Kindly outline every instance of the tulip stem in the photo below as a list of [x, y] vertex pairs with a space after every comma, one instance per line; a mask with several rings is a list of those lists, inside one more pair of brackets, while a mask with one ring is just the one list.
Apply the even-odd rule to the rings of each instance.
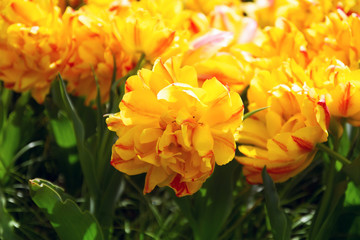
[[346, 165], [352, 164], [351, 163], [351, 161], [346, 158], [338, 153], [334, 151], [325, 145], [320, 143], [318, 145], [317, 143], [317, 148], [328, 154], [338, 160], [342, 163]]
[[313, 219], [312, 227], [310, 231], [309, 238], [310, 240], [319, 239], [318, 237], [321, 227], [325, 220], [326, 219], [324, 219], [329, 209], [329, 205], [334, 189], [334, 181], [336, 168], [335, 167], [335, 158], [331, 158], [330, 161], [330, 165], [328, 170], [327, 173], [326, 187], [323, 196], [321, 200], [321, 204], [319, 206]]

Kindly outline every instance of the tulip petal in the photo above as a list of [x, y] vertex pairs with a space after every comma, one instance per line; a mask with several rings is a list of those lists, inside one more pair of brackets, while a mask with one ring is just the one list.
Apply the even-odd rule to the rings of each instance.
[[117, 170], [125, 173], [129, 175], [135, 175], [147, 172], [150, 166], [149, 164], [139, 160], [136, 156], [132, 159], [127, 161], [122, 159], [116, 152], [114, 149], [114, 145], [113, 148], [111, 160], [111, 165], [117, 169]]
[[200, 125], [194, 129], [192, 137], [192, 142], [195, 149], [199, 154], [201, 156], [203, 156], [212, 151], [214, 144], [214, 140], [212, 136], [211, 131], [208, 125]]
[[224, 132], [218, 132], [213, 130], [212, 133], [214, 140], [214, 146], [213, 151], [216, 163], [219, 165], [223, 165], [228, 163], [229, 162], [234, 158], [235, 154], [235, 150], [236, 146], [233, 134], [230, 132], [222, 133]]
[[146, 128], [141, 132], [140, 139], [140, 143], [142, 144], [157, 141], [157, 139], [159, 139], [163, 132], [164, 131], [158, 128]]
[[144, 194], [147, 193], [151, 192], [155, 187], [156, 185], [160, 184], [168, 178], [168, 174], [160, 167], [151, 167], [148, 171], [146, 175], [145, 182], [144, 191], [143, 189]]
[[162, 113], [165, 109], [163, 105], [157, 100], [155, 95], [149, 90], [144, 89], [142, 90], [138, 90], [129, 92], [125, 94], [120, 104], [121, 114], [122, 119], [125, 125], [148, 124], [152, 124], [156, 126], [159, 120], [158, 120]]

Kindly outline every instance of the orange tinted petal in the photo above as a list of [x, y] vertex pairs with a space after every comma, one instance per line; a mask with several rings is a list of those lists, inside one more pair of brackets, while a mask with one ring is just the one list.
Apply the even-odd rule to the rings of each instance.
[[213, 131], [214, 144], [213, 151], [215, 158], [215, 160], [218, 165], [222, 165], [226, 164], [232, 160], [234, 158], [235, 154], [235, 150], [236, 146], [233, 134], [230, 132], [225, 133]]

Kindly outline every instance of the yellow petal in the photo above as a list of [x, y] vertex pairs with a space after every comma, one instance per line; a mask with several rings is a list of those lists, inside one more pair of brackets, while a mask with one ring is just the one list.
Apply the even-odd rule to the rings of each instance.
[[[133, 91], [137, 89], [141, 89], [146, 88], [146, 86], [142, 80], [138, 75], [134, 75], [134, 76], [129, 77], [126, 81], [125, 87], [126, 93], [129, 92]], [[140, 75], [140, 71], [141, 71], [143, 75], [144, 73], [147, 69], [141, 69], [138, 74]]]
[[[234, 132], [241, 124], [243, 119], [244, 107], [244, 106], [239, 94], [235, 92], [230, 92], [230, 105], [228, 108], [228, 115], [223, 114], [222, 119], [218, 117], [218, 122], [214, 123], [213, 128], [219, 129], [223, 131], [229, 131]], [[210, 108], [209, 111], [216, 111], [216, 108]]]
[[123, 133], [114, 144], [114, 149], [121, 159], [126, 160], [128, 160], [134, 158], [136, 154], [134, 150], [134, 137], [136, 130], [133, 128]]
[[40, 7], [40, 6], [32, 2], [27, 1], [17, 2], [13, 1], [10, 6], [15, 13], [16, 14], [20, 16], [27, 22], [33, 22], [37, 21], [42, 18], [43, 18], [45, 14]]
[[293, 142], [291, 139], [291, 134], [287, 132], [286, 133], [282, 133], [278, 134], [274, 137], [273, 138], [268, 140], [267, 148], [269, 152], [268, 156], [270, 160], [289, 161], [289, 159], [291, 159], [289, 155], [289, 148], [293, 146], [294, 146]]
[[240, 64], [239, 60], [232, 55], [227, 53], [219, 53], [210, 58], [196, 64], [195, 66], [198, 74], [198, 78], [201, 82], [205, 81], [214, 77], [231, 90], [236, 92], [240, 92], [249, 84], [249, 79], [244, 71], [245, 67]]
[[192, 182], [184, 182], [180, 174], [176, 174], [178, 175], [175, 175], [169, 186], [175, 190], [176, 194], [177, 197], [181, 197], [183, 196], [190, 195], [199, 190], [203, 183], [203, 180], [200, 180]]
[[148, 171], [148, 170], [150, 166], [149, 164], [139, 160], [136, 156], [132, 159], [127, 161], [122, 159], [121, 158], [114, 150], [114, 145], [113, 148], [111, 160], [111, 165], [115, 167], [118, 170], [127, 174], [132, 175], [140, 174]]
[[157, 93], [162, 89], [172, 83], [176, 82], [176, 80], [165, 66], [161, 59], [159, 57], [155, 62], [154, 64], [152, 73], [149, 79], [149, 85], [154, 92]]
[[141, 157], [138, 158], [142, 161], [150, 164], [157, 167], [160, 167], [161, 163], [160, 165], [160, 158], [155, 152], [151, 152], [151, 153], [145, 156]]
[[192, 49], [184, 54], [184, 60], [183, 65], [191, 65], [202, 60], [210, 57], [216, 53], [222, 48], [228, 46], [233, 39], [233, 34], [229, 32], [224, 31], [220, 31], [216, 29], [213, 29], [205, 34], [197, 38], [191, 43]]
[[158, 128], [146, 128], [141, 132], [140, 139], [140, 143], [142, 144], [151, 142], [156, 141], [162, 134], [163, 132], [164, 131]]
[[220, 82], [219, 82], [215, 77], [204, 82], [203, 86], [202, 84], [202, 89], [204, 89], [207, 93], [203, 99], [204, 102], [210, 104], [214, 104], [218, 102], [218, 100], [229, 95], [229, 90]]
[[187, 148], [191, 148], [191, 138], [193, 130], [188, 124], [182, 124], [181, 126], [181, 130], [182, 131], [176, 131], [180, 133], [181, 132], [181, 136], [180, 134], [175, 135], [177, 136], [177, 141], [178, 141], [182, 142], [184, 147]]
[[211, 152], [214, 145], [214, 139], [213, 139], [211, 131], [208, 125], [200, 125], [194, 129], [192, 137], [192, 142], [195, 149], [199, 154], [201, 156], [203, 156]]
[[277, 113], [274, 111], [268, 111], [266, 115], [266, 119], [267, 131], [268, 132], [270, 137], [272, 137], [279, 132], [283, 124], [283, 120], [281, 116]]
[[216, 131], [217, 132], [213, 131], [212, 133], [214, 140], [214, 146], [213, 151], [215, 158], [215, 160], [218, 165], [222, 165], [226, 164], [232, 160], [234, 158], [235, 154], [235, 150], [236, 146], [233, 134], [230, 132], [225, 133]]
[[180, 82], [190, 85], [194, 87], [198, 87], [198, 80], [197, 73], [194, 67], [190, 66], [184, 66], [184, 67], [180, 69], [178, 80]]
[[168, 176], [166, 172], [160, 167], [151, 167], [148, 171], [146, 175], [144, 190], [144, 194], [151, 192], [155, 187], [156, 185], [160, 184], [168, 178]]
[[165, 108], [156, 98], [156, 96], [149, 90], [143, 89], [129, 92], [125, 94], [120, 104], [120, 110], [121, 117], [125, 125], [146, 124], [150, 124], [157, 125], [160, 117]]
[[199, 97], [203, 96], [205, 93], [202, 89], [198, 88], [194, 88], [189, 85], [181, 83], [174, 83], [170, 85], [169, 85], [161, 90], [157, 95], [157, 98], [160, 99], [167, 101], [167, 102], [181, 104], [179, 108], [183, 106], [184, 105], [194, 105], [194, 102], [198, 102], [201, 103]]
[[109, 130], [113, 131], [117, 131], [121, 128], [125, 126], [124, 125], [121, 119], [120, 114], [121, 113], [117, 113], [109, 115], [107, 119], [106, 118], [106, 123]]
[[266, 149], [267, 141], [270, 137], [267, 132], [268, 131], [264, 123], [261, 121], [253, 117], [252, 117], [245, 119], [237, 135], [237, 140], [239, 143], [246, 144], [252, 144]]
[[[322, 100], [318, 101], [316, 111], [317, 109], [316, 116], [317, 122], [318, 122], [320, 126], [323, 130], [325, 134], [324, 135], [327, 139], [327, 129], [329, 128], [330, 122], [330, 113], [325, 101], [326, 100], [320, 99]], [[326, 141], [326, 139], [325, 139], [321, 141]]]
[[[246, 156], [251, 158], [267, 160], [268, 158], [268, 153], [266, 149], [264, 149], [257, 147], [246, 145], [240, 145], [238, 148], [240, 152]], [[254, 161], [256, 161], [255, 159]]]

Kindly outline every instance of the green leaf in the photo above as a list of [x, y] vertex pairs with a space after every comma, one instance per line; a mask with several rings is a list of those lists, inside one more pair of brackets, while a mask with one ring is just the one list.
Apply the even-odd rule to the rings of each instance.
[[352, 222], [351, 226], [348, 232], [348, 235], [352, 236], [351, 237], [347, 238], [350, 240], [351, 239], [355, 240], [356, 239], [360, 239], [360, 215], [358, 214], [354, 219]]
[[12, 216], [7, 212], [5, 205], [5, 197], [0, 188], [0, 239], [9, 239], [16, 240], [20, 238], [15, 234], [15, 228], [18, 224], [17, 222], [13, 220]]
[[13, 93], [10, 89], [7, 89], [2, 86], [1, 81], [0, 83], [0, 134], [2, 134], [3, 127], [5, 122], [6, 122], [8, 115], [8, 111], [10, 107]]
[[269, 219], [271, 227], [272, 232], [275, 240], [286, 240], [290, 239], [291, 233], [291, 221], [280, 206], [280, 202], [277, 191], [275, 185], [273, 181], [266, 171], [266, 167], [265, 166], [262, 172], [262, 175], [264, 186], [265, 201], [267, 212]]
[[16, 159], [17, 152], [25, 145], [35, 131], [34, 127], [33, 129], [28, 127], [34, 125], [33, 112], [27, 105], [30, 96], [28, 93], [21, 96], [16, 103], [14, 111], [11, 112], [5, 122], [3, 123], [4, 125], [0, 135], [0, 180], [5, 181], [4, 179], [6, 175]]
[[56, 119], [54, 118], [50, 119], [50, 125], [54, 135], [56, 143], [61, 147], [64, 148], [70, 148], [76, 146], [76, 139], [72, 125], [70, 120], [66, 117], [62, 111], [60, 111]]
[[85, 136], [85, 132], [83, 124], [79, 116], [78, 115], [77, 111], [72, 102], [66, 90], [65, 84], [61, 76], [59, 75], [60, 82], [59, 80], [58, 82], [59, 90], [62, 102], [65, 109], [64, 109], [73, 123], [78, 143], [80, 142], [84, 142]]
[[233, 189], [233, 172], [238, 162], [233, 161], [224, 166], [216, 166], [214, 173], [205, 183], [200, 191], [194, 195], [181, 198], [175, 198], [181, 210], [187, 218], [194, 232], [195, 239], [205, 239], [209, 240], [218, 238], [223, 226], [231, 212], [233, 205], [233, 197], [232, 193]]
[[260, 108], [253, 111], [247, 113], [243, 116], [243, 120], [244, 120], [249, 117], [256, 113], [266, 109], [270, 107], [262, 107], [264, 108]]
[[344, 126], [344, 130], [342, 135], [340, 139], [339, 140], [339, 147], [337, 150], [338, 153], [343, 156], [347, 156], [347, 155], [349, 152], [351, 145], [350, 137], [349, 137], [351, 134], [352, 126], [348, 123], [347, 122]]
[[328, 217], [329, 211], [333, 196], [334, 192], [334, 187], [336, 184], [337, 172], [335, 166], [336, 161], [335, 157], [337, 153], [332, 150], [332, 149], [325, 147], [325, 151], [329, 157], [333, 157], [330, 160], [330, 165], [324, 171], [326, 174], [326, 187], [321, 199], [320, 203], [319, 203], [314, 216], [312, 220], [311, 225], [309, 230], [309, 234], [308, 238], [311, 240], [314, 239], [318, 239], [317, 237], [319, 234], [320, 230], [324, 223], [326, 218]]
[[101, 94], [99, 82], [96, 74], [93, 68], [92, 69], [92, 73], [93, 71], [94, 78], [96, 85], [97, 93], [96, 98], [97, 116], [97, 129], [98, 141], [98, 145], [100, 145], [101, 139], [102, 135], [103, 137], [103, 132], [105, 128], [105, 122], [103, 118], [103, 114], [104, 115], [102, 106], [101, 101]]
[[359, 175], [360, 169], [360, 157], [357, 157], [351, 164], [345, 165], [343, 166], [342, 171], [345, 172], [348, 177], [358, 186], [360, 186], [360, 173]]
[[336, 184], [333, 190], [333, 194], [332, 194], [330, 203], [326, 213], [326, 216], [323, 221], [319, 230], [314, 239], [329, 239], [330, 236], [332, 232], [331, 230], [333, 229], [337, 219], [341, 212], [343, 207], [344, 195], [345, 191], [347, 187], [347, 182], [345, 181], [341, 181]]
[[88, 189], [92, 198], [99, 195], [99, 185], [95, 170], [95, 159], [93, 155], [90, 151], [85, 142], [85, 131], [83, 123], [80, 118], [66, 90], [65, 84], [61, 76], [59, 74], [59, 80], [55, 86], [53, 90], [54, 96], [60, 102], [59, 107], [64, 110], [71, 121], [73, 125], [74, 132], [76, 137], [76, 141], [78, 150], [80, 163]]
[[123, 180], [123, 175], [118, 173], [109, 163], [104, 170], [106, 170], [104, 174], [107, 178], [106, 181], [102, 181], [104, 188], [102, 192], [101, 196], [99, 196], [98, 203], [95, 215], [97, 219], [101, 225], [104, 236], [104, 239], [111, 239], [111, 230], [114, 218], [116, 205], [120, 198], [123, 192], [125, 187], [125, 183]]
[[[360, 206], [358, 205], [354, 205], [352, 206], [348, 206], [343, 208], [341, 215], [338, 216], [336, 224], [333, 226], [336, 228], [335, 232], [336, 233], [331, 236], [333, 240], [337, 236], [342, 239], [353, 240], [355, 240], [360, 239]], [[347, 236], [346, 238], [344, 237]]]
[[360, 205], [360, 188], [356, 186], [353, 182], [350, 182], [347, 187], [345, 194], [345, 197], [344, 206]]
[[67, 197], [63, 190], [59, 187], [45, 180], [39, 179], [34, 179], [29, 181], [30, 192], [32, 199], [38, 207], [44, 211], [53, 227], [57, 233], [60, 239], [67, 240], [102, 240], [103, 238], [101, 229], [94, 216], [87, 211], [83, 212], [74, 201]]

